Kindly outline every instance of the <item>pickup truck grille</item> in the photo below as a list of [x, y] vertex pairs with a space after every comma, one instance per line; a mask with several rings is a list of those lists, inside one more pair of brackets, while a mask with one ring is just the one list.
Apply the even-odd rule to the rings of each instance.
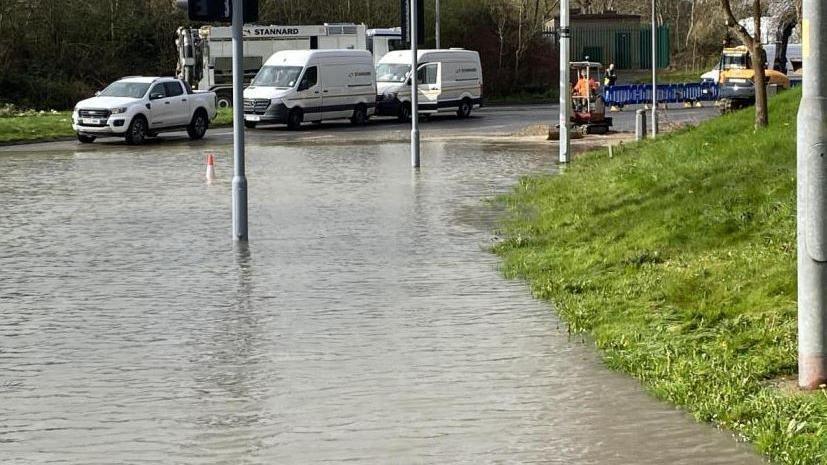
[[83, 118], [89, 118], [108, 119], [110, 115], [110, 111], [101, 109], [100, 110], [96, 109], [82, 109], [78, 111], [79, 116]]
[[265, 114], [266, 110], [270, 105], [270, 100], [266, 99], [244, 99], [244, 113], [251, 114], [256, 114], [261, 115]]
[[[103, 127], [107, 126], [107, 121], [111, 113], [110, 110], [98, 109], [82, 109], [78, 111], [79, 119], [77, 123], [79, 126], [94, 127]], [[96, 119], [100, 121], [98, 124], [86, 123], [83, 119]]]

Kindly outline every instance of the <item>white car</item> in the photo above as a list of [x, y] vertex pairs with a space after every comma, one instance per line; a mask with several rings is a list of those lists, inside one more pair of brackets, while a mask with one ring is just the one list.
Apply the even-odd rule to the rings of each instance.
[[72, 127], [81, 143], [93, 143], [97, 137], [112, 136], [124, 137], [129, 144], [136, 145], [143, 143], [146, 137], [155, 137], [158, 133], [185, 129], [192, 140], [199, 139], [205, 135], [210, 123], [216, 116], [216, 97], [214, 92], [193, 92], [190, 87], [178, 79], [157, 77], [127, 77], [111, 84], [92, 98], [81, 101], [75, 107], [72, 117]]

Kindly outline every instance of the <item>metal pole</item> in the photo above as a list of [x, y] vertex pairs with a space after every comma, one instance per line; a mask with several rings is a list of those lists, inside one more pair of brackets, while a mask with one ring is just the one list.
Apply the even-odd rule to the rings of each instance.
[[802, 30], [803, 74], [803, 91], [798, 114], [797, 135], [797, 225], [799, 384], [802, 388], [814, 389], [827, 382], [827, 290], [827, 127], [824, 123], [827, 119], [827, 34], [824, 30], [827, 25], [827, 3], [822, 0], [804, 0]]
[[435, 0], [435, 45], [436, 49], [441, 49], [440, 40], [440, 0]]
[[636, 112], [635, 140], [638, 141], [642, 140], [646, 138], [646, 113], [647, 113], [645, 109], [637, 109]]
[[570, 136], [569, 132], [571, 105], [570, 80], [570, 37], [569, 14], [569, 0], [561, 0], [560, 5], [560, 31], [559, 46], [560, 64], [559, 103], [560, 107], [559, 112], [559, 163], [568, 163], [570, 159]]
[[243, 100], [244, 69], [243, 64], [243, 0], [233, 0], [232, 17], [233, 73], [233, 123], [234, 145], [234, 176], [232, 181], [233, 221], [233, 237], [235, 241], [248, 241], [247, 186], [247, 180], [245, 174], [245, 160]]
[[654, 139], [658, 132], [657, 103], [657, 32], [656, 9], [656, 0], [652, 0], [652, 35], [651, 33], [652, 49], [652, 119], [651, 124], [652, 138]]
[[416, 168], [420, 167], [420, 139], [418, 119], [418, 97], [417, 74], [418, 63], [417, 34], [417, 18], [419, 13], [416, 8], [417, 0], [410, 0], [410, 27], [411, 49], [412, 55], [411, 62], [412, 64], [411, 73], [411, 157], [412, 167]]

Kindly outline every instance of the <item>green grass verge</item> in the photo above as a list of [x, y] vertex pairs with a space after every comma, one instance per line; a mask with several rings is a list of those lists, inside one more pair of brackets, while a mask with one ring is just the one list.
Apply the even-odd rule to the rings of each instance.
[[71, 127], [71, 112], [59, 112], [55, 114], [51, 113], [17, 116], [8, 116], [0, 117], [0, 143], [8, 143], [29, 141], [48, 140], [65, 137], [72, 137], [74, 133]]
[[231, 126], [233, 123], [232, 117], [233, 113], [231, 109], [226, 108], [224, 109], [218, 109], [217, 115], [215, 120], [210, 124], [213, 126]]
[[[35, 114], [25, 114], [21, 116], [6, 116], [0, 117], [0, 143], [31, 142], [53, 140], [59, 138], [74, 137], [74, 132], [71, 127], [71, 112], [59, 112], [55, 113]], [[216, 118], [211, 124], [213, 127], [226, 126], [232, 125], [232, 109], [220, 109]]]
[[535, 296], [552, 301], [572, 332], [589, 332], [608, 366], [637, 377], [654, 395], [688, 409], [698, 420], [712, 422], [747, 439], [775, 462], [787, 464], [827, 464], [827, 392], [803, 393], [778, 380], [796, 374], [795, 118], [801, 92], [792, 90], [771, 100], [770, 128], [753, 133], [753, 111], [749, 109], [643, 143], [631, 145], [610, 160], [602, 150], [578, 158], [562, 175], [524, 178], [513, 192], [503, 199], [513, 215], [503, 224], [504, 241], [495, 247], [508, 277], [527, 279]]

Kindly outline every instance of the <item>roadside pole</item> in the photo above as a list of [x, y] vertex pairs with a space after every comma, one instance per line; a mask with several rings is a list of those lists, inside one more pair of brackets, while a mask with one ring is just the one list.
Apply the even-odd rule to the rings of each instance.
[[652, 60], [652, 107], [651, 130], [653, 140], [656, 136], [658, 131], [657, 102], [657, 32], [656, 9], [656, 0], [652, 0], [652, 32], [651, 36]]
[[815, 389], [827, 382], [827, 159], [827, 128], [824, 123], [827, 119], [827, 34], [824, 30], [827, 25], [827, 3], [822, 0], [804, 0], [802, 28], [803, 74], [803, 91], [797, 119], [797, 223], [799, 386], [808, 389]]
[[435, 49], [441, 49], [440, 40], [440, 0], [435, 0]]
[[560, 6], [559, 53], [560, 57], [559, 110], [559, 163], [568, 163], [570, 159], [570, 136], [569, 131], [571, 106], [570, 81], [570, 68], [569, 64], [570, 58], [570, 37], [569, 14], [569, 0], [560, 0]]
[[419, 12], [417, 10], [417, 0], [410, 0], [410, 36], [412, 57], [411, 61], [412, 65], [411, 72], [411, 129], [411, 157], [412, 167], [416, 168], [420, 168], [420, 139], [418, 119], [418, 96], [417, 73], [418, 64], [417, 29], [417, 20]]
[[234, 176], [232, 182], [233, 216], [233, 241], [248, 241], [247, 188], [247, 180], [245, 174], [245, 146], [244, 142], [243, 87], [244, 78], [243, 55], [243, 0], [233, 0], [232, 15], [233, 77], [233, 123], [234, 145]]

